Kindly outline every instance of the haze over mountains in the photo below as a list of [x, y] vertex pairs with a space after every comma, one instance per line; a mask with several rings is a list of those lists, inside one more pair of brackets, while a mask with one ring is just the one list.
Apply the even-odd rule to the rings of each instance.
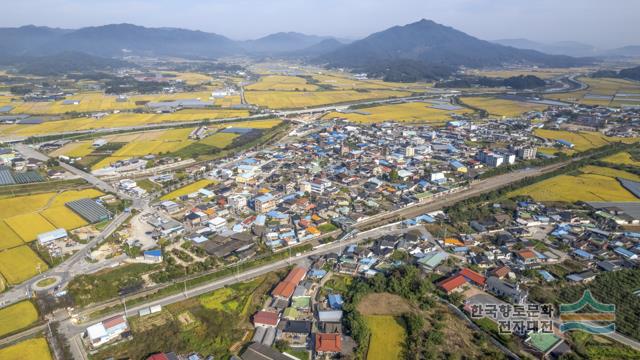
[[534, 41], [527, 39], [517, 38], [519, 39], [503, 39], [492, 41], [498, 44], [523, 49], [529, 49], [543, 52], [548, 54], [565, 55], [577, 57], [621, 57], [636, 57], [640, 56], [640, 46], [627, 46], [618, 48], [602, 50], [590, 45], [574, 41], [561, 41], [550, 43], [543, 43]]
[[424, 78], [436, 78], [445, 76], [459, 66], [474, 67], [497, 66], [508, 64], [522, 64], [555, 67], [577, 66], [592, 63], [592, 59], [564, 55], [570, 48], [576, 56], [590, 55], [592, 49], [577, 43], [564, 43], [548, 46], [522, 40], [504, 40], [499, 43], [481, 40], [450, 27], [425, 19], [403, 26], [396, 26], [348, 44], [335, 38], [288, 32], [275, 33], [255, 40], [236, 41], [219, 34], [173, 28], [149, 28], [128, 24], [115, 24], [82, 28], [74, 30], [32, 26], [25, 26], [18, 28], [0, 28], [0, 61], [7, 63], [8, 59], [49, 56], [62, 53], [77, 52], [99, 57], [118, 58], [128, 55], [176, 57], [199, 59], [213, 59], [228, 56], [239, 56], [301, 58], [318, 64], [349, 68], [396, 80], [408, 81]]

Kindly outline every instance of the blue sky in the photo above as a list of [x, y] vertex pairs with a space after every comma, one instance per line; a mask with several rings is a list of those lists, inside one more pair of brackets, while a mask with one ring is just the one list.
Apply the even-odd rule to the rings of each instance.
[[574, 40], [604, 48], [635, 44], [640, 45], [640, 1], [631, 0], [395, 0], [22, 0], [13, 1], [0, 12], [0, 26], [5, 27], [31, 24], [70, 28], [126, 22], [145, 26], [189, 28], [218, 33], [236, 39], [256, 38], [277, 31], [291, 31], [351, 38], [359, 38], [394, 25], [405, 24], [425, 18], [454, 27], [483, 39], [527, 38], [539, 41]]

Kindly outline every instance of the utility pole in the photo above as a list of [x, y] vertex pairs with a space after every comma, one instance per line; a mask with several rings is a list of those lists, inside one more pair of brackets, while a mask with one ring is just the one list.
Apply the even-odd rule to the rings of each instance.
[[122, 297], [123, 304], [124, 308], [124, 313], [126, 319], [128, 317], [127, 313], [126, 300], [126, 295]]

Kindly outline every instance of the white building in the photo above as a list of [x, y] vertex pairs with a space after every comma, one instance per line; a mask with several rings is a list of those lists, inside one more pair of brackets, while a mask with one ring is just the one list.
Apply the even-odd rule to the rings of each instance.
[[410, 146], [405, 149], [405, 156], [407, 157], [411, 157], [415, 156], [415, 149], [412, 147]]
[[241, 210], [247, 207], [247, 199], [245, 196], [239, 195], [235, 194], [237, 195], [232, 195], [228, 197], [229, 204], [233, 209], [237, 210]]
[[128, 179], [123, 179], [119, 181], [119, 187], [124, 190], [131, 190], [137, 186], [137, 184], [134, 180]]
[[44, 245], [53, 241], [67, 238], [68, 235], [65, 229], [61, 228], [54, 230], [44, 233], [38, 234], [37, 239], [40, 245]]
[[227, 223], [226, 219], [225, 219], [221, 217], [216, 217], [207, 221], [208, 224], [210, 229], [213, 231], [218, 232], [223, 231], [226, 227]]
[[91, 326], [86, 329], [86, 334], [93, 348], [98, 347], [119, 337], [120, 335], [129, 330], [128, 324], [124, 316], [120, 315], [103, 321], [103, 322], [98, 323]]

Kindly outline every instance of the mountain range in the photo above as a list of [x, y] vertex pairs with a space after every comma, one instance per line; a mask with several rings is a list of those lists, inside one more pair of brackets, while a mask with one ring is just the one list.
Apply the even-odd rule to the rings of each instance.
[[610, 49], [598, 49], [594, 46], [574, 41], [562, 41], [550, 43], [543, 43], [521, 38], [515, 39], [504, 39], [492, 41], [498, 44], [523, 49], [530, 49], [550, 54], [574, 56], [575, 57], [640, 57], [640, 46], [628, 46]]
[[[218, 34], [174, 28], [150, 28], [129, 24], [115, 24], [82, 28], [74, 30], [32, 26], [25, 26], [17, 28], [0, 28], [0, 60], [19, 57], [26, 58], [49, 56], [61, 53], [84, 53], [95, 57], [116, 58], [131, 55], [209, 59], [238, 55], [262, 57], [301, 58], [314, 63], [336, 67], [344, 67], [402, 81], [446, 76], [459, 67], [493, 67], [508, 64], [522, 64], [553, 67], [576, 66], [592, 63], [593, 59], [568, 56], [551, 48], [546, 49], [547, 54], [534, 48], [536, 44], [513, 40], [504, 40], [499, 43], [481, 40], [453, 28], [425, 19], [403, 26], [396, 26], [350, 43], [331, 37], [309, 35], [293, 32], [281, 32], [253, 40], [237, 41]], [[589, 54], [589, 49], [576, 44], [562, 44], [564, 48], [571, 47], [582, 50], [574, 53]]]
[[132, 54], [144, 56], [164, 56], [188, 58], [215, 58], [233, 55], [273, 55], [304, 51], [305, 48], [312, 48], [328, 40], [339, 42], [333, 38], [290, 32], [272, 34], [255, 40], [235, 41], [218, 34], [174, 28], [149, 28], [128, 24], [113, 24], [101, 26], [80, 28], [76, 30], [49, 28], [30, 25], [17, 28], [0, 28], [0, 56], [46, 56], [60, 52], [75, 51], [103, 57], [119, 57]]

